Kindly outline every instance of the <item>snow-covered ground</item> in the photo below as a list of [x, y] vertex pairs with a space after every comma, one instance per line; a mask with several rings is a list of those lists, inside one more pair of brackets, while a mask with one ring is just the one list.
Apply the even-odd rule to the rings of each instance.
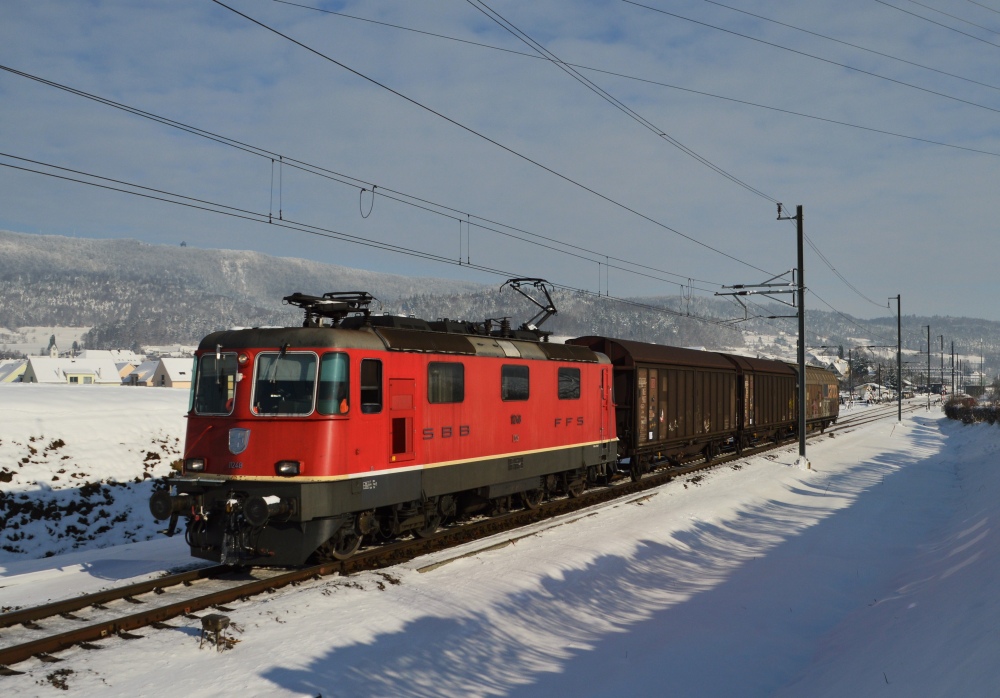
[[[176, 630], [143, 631], [144, 640], [108, 639], [105, 651], [67, 650], [58, 665], [31, 660], [16, 667], [27, 674], [0, 678], [4, 695], [64, 695], [57, 683], [80, 695], [153, 696], [607, 696], [634, 695], [749, 696], [995, 696], [1000, 685], [1000, 602], [995, 601], [1000, 475], [996, 460], [1000, 429], [947, 422], [936, 409], [810, 442], [811, 471], [795, 469], [796, 446], [672, 483], [652, 494], [569, 516], [562, 525], [543, 524], [492, 550], [484, 543], [377, 572], [321, 580], [234, 605], [229, 617], [243, 629], [234, 648], [221, 653], [198, 649], [199, 621], [175, 619]], [[0, 565], [0, 606], [14, 606], [57, 598], [186, 563], [183, 542], [177, 538], [90, 549], [44, 558], [7, 557]], [[180, 429], [165, 417], [158, 431], [127, 429], [141, 440], [126, 447], [139, 478], [150, 432], [171, 437]], [[83, 442], [83, 435], [42, 416], [29, 435]], [[0, 391], [0, 439], [24, 444], [29, 434], [11, 433], [6, 394]], [[86, 463], [83, 450], [72, 459], [97, 477], [102, 463]], [[131, 517], [145, 517], [144, 502], [133, 504]], [[125, 394], [156, 393], [155, 389], [115, 389]], [[133, 416], [152, 405], [136, 403]]]

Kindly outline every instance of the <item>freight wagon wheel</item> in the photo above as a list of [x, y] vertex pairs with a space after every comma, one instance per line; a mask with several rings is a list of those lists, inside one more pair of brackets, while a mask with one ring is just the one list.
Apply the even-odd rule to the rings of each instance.
[[631, 464], [629, 470], [631, 482], [639, 482], [642, 477], [644, 469], [643, 465], [636, 457]]
[[543, 489], [539, 488], [537, 489], [525, 491], [521, 493], [521, 497], [524, 507], [530, 510], [534, 510], [538, 508], [543, 500], [545, 493]]

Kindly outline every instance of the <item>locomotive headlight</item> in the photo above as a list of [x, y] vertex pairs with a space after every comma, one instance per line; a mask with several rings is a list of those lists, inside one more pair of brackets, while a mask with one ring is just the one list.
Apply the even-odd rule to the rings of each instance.
[[184, 460], [184, 468], [185, 472], [203, 472], [205, 469], [205, 460], [198, 458], [190, 458]]
[[301, 465], [299, 461], [283, 460], [276, 463], [276, 471], [278, 475], [287, 476], [295, 476], [300, 474], [301, 470]]
[[242, 366], [246, 364], [249, 360], [249, 356], [245, 353], [240, 353], [237, 358], [239, 365]]

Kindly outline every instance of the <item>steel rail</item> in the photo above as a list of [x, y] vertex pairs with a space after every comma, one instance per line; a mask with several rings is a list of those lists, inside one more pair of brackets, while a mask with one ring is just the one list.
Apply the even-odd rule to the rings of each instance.
[[58, 615], [79, 611], [96, 604], [103, 604], [181, 584], [215, 576], [222, 573], [231, 571], [230, 566], [216, 565], [158, 578], [46, 604], [7, 612], [0, 615], [0, 629], [23, 623], [34, 622]]

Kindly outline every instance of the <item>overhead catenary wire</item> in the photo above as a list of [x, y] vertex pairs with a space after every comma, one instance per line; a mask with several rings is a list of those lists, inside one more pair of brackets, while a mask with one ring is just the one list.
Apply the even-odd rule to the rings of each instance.
[[[621, 0], [621, 2], [725, 33], [759, 43], [848, 70], [862, 74], [905, 87], [992, 112], [1000, 113], [1000, 108], [996, 108], [983, 104], [893, 78], [884, 75], [812, 54], [721, 27], [687, 17], [671, 12], [630, 0]], [[882, 4], [887, 4], [879, 0], [874, 0]]]
[[[647, 278], [668, 281], [670, 279], [659, 279], [655, 273], [678, 279], [691, 278], [684, 275], [590, 249], [575, 243], [570, 243], [435, 202], [307, 162], [191, 125], [65, 85], [0, 64], [1, 70], [145, 119], [269, 160], [271, 168], [271, 207], [273, 204], [275, 163], [279, 160], [285, 166], [347, 186], [358, 188], [359, 192], [379, 190], [379, 196], [432, 214], [460, 220], [464, 217], [475, 227], [497, 234], [589, 261], [608, 259], [618, 263], [609, 266], [617, 270]], [[512, 231], [528, 237], [551, 242], [553, 247], [506, 232]], [[696, 278], [699, 283], [720, 286], [720, 282]], [[643, 269], [651, 274], [634, 272], [634, 268]], [[575, 250], [584, 254], [578, 255], [566, 250]], [[703, 287], [695, 287], [701, 291], [711, 292]]]
[[965, 32], [937, 21], [883, 1], [884, 0], [875, 0], [875, 2], [935, 25], [956, 33], [986, 44], [992, 46], [1000, 48], [1000, 44], [994, 43], [970, 33]]
[[482, 0], [465, 0], [514, 36], [546, 58], [564, 72], [648, 130], [730, 181], [758, 196], [773, 203], [778, 203], [778, 200], [756, 188], [717, 165], [682, 143], [577, 71], [493, 9]]
[[[291, 219], [276, 220], [267, 214], [163, 190], [60, 166], [7, 153], [0, 152], [0, 156], [80, 176], [77, 177], [1, 162], [0, 167], [41, 175], [60, 180], [89, 186], [206, 212], [301, 232], [454, 266], [461, 266], [497, 276], [508, 278], [525, 276], [514, 271], [477, 264], [463, 264], [460, 260], [400, 245], [375, 240]], [[710, 325], [725, 326], [729, 320], [686, 314], [667, 307], [650, 304], [563, 284], [552, 282], [554, 288], [595, 298], [601, 298], [621, 305], [687, 318]], [[100, 181], [89, 181], [78, 177], [84, 177]]]
[[[567, 61], [562, 61], [565, 65], [578, 69], [602, 74], [751, 107], [839, 126], [921, 143], [1000, 158], [1000, 153], [887, 130], [774, 106], [704, 91], [656, 80]], [[284, 0], [271, 1], [327, 14], [468, 45], [480, 48], [502, 52], [535, 60], [552, 60], [544, 56], [418, 29], [310, 6]], [[984, 83], [891, 56], [887, 57], [999, 91], [1000, 86]], [[872, 49], [857, 47], [867, 51]]]
[[695, 244], [738, 263], [766, 274], [770, 272], [738, 258], [682, 232], [635, 209], [523, 154], [402, 93], [347, 65], [295, 39], [260, 21], [227, 5], [219, 0], [212, 0], [212, 2], [280, 37], [374, 85], [391, 93], [411, 104], [440, 118], [469, 133], [583, 190], [662, 229], [666, 230]]
[[940, 14], [963, 23], [989, 32], [993, 34], [1000, 34], [1000, 32], [990, 28], [970, 21], [955, 15], [951, 14], [916, 1], [917, 0], [907, 0], [907, 1], [936, 13]]
[[[579, 82], [648, 129], [659, 135], [735, 183], [772, 202], [777, 203], [776, 199], [747, 184], [698, 155], [663, 132], [656, 126], [582, 75], [493, 9], [482, 0], [467, 0], [467, 2], [507, 31]], [[815, 243], [809, 242], [835, 274], [853, 290], [868, 301], [866, 297], [824, 258]], [[254, 22], [282, 36], [285, 35], [250, 18]], [[221, 5], [226, 6], [218, 0], [212, 0]]]
[[[713, 0], [701, 0], [704, 2], [787, 28], [791, 29], [875, 55], [950, 77], [995, 90], [1000, 90], [1000, 86], [993, 85], [935, 68], [879, 51], [790, 24], [776, 20]], [[274, 0], [280, 2], [284, 0]]]

